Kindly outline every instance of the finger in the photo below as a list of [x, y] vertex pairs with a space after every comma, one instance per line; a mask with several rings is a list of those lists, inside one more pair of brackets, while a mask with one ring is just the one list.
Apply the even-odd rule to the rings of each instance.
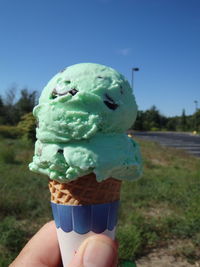
[[70, 267], [90, 266], [101, 267], [108, 267], [108, 266], [112, 267], [117, 266], [117, 246], [115, 242], [110, 238], [102, 234], [100, 235], [95, 235], [90, 237], [85, 240], [72, 260], [69, 266]]
[[43, 226], [33, 237], [26, 245], [15, 260], [10, 266], [11, 267], [22, 267], [20, 266], [27, 267], [36, 267], [34, 266], [41, 267], [57, 267], [61, 264], [61, 260], [57, 238], [56, 231], [55, 223], [52, 221]]

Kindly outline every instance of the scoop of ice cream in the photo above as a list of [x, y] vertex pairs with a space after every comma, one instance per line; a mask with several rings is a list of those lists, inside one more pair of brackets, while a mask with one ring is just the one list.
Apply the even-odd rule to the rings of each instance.
[[119, 73], [113, 69], [102, 65], [90, 63], [82, 63], [67, 68], [53, 77], [44, 89], [39, 100], [39, 104], [35, 107], [33, 112], [38, 121], [37, 134], [37, 139], [33, 161], [29, 166], [30, 170], [47, 175], [52, 179], [62, 182], [67, 182], [73, 180], [93, 172], [99, 182], [110, 177], [123, 180], [133, 180], [139, 177], [141, 170], [141, 157], [139, 147], [136, 143], [125, 134], [126, 130], [134, 123], [137, 111], [137, 107], [131, 87], [125, 78]]
[[123, 133], [132, 126], [135, 120], [137, 111], [137, 107], [132, 90], [127, 80], [117, 71], [107, 66], [91, 63], [82, 63], [68, 67], [53, 77], [44, 89], [39, 100], [39, 104], [34, 109], [34, 114], [38, 122], [38, 126], [36, 130], [37, 137], [41, 142], [55, 143], [53, 142], [63, 143], [75, 140], [87, 139], [92, 137], [97, 133]]
[[52, 179], [62, 182], [66, 182], [77, 179], [77, 178], [90, 173], [95, 173], [97, 181], [101, 181], [111, 177], [123, 180], [133, 180], [139, 177], [141, 173], [141, 157], [139, 147], [136, 142], [135, 142], [125, 134], [98, 134], [88, 140], [78, 141], [62, 144], [61, 143], [57, 144], [42, 143], [41, 141], [36, 141], [35, 151], [35, 155], [32, 162], [29, 166], [30, 170], [47, 175]]

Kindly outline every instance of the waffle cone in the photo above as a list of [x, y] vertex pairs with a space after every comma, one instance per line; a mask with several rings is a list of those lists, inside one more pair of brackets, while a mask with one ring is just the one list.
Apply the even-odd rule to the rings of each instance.
[[91, 173], [92, 174], [86, 175], [81, 177], [76, 180], [66, 183], [59, 183], [58, 181], [52, 180], [49, 181], [49, 187], [51, 195], [51, 201], [55, 203], [69, 205], [79, 205], [98, 204], [107, 203], [115, 201], [120, 199], [120, 193], [121, 181], [114, 178], [109, 178], [101, 182], [97, 182], [95, 174]]

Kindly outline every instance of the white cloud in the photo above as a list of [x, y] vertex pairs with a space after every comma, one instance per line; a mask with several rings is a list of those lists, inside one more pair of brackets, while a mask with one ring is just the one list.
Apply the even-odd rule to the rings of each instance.
[[113, 1], [111, 0], [97, 0], [98, 2], [103, 3], [109, 3]]
[[118, 48], [117, 53], [123, 56], [126, 56], [130, 54], [131, 53], [131, 49], [129, 48], [121, 48], [123, 49], [119, 49]]

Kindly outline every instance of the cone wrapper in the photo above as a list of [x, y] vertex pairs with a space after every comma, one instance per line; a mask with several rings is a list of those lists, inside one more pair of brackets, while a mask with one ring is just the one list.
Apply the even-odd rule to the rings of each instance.
[[117, 223], [119, 203], [118, 201], [111, 202], [102, 204], [82, 205], [67, 205], [59, 204], [52, 202], [51, 203], [54, 218], [57, 230], [58, 239], [62, 258], [64, 267], [68, 265], [77, 251], [82, 242], [88, 237], [95, 234], [104, 234], [114, 239], [115, 237], [115, 231]]

